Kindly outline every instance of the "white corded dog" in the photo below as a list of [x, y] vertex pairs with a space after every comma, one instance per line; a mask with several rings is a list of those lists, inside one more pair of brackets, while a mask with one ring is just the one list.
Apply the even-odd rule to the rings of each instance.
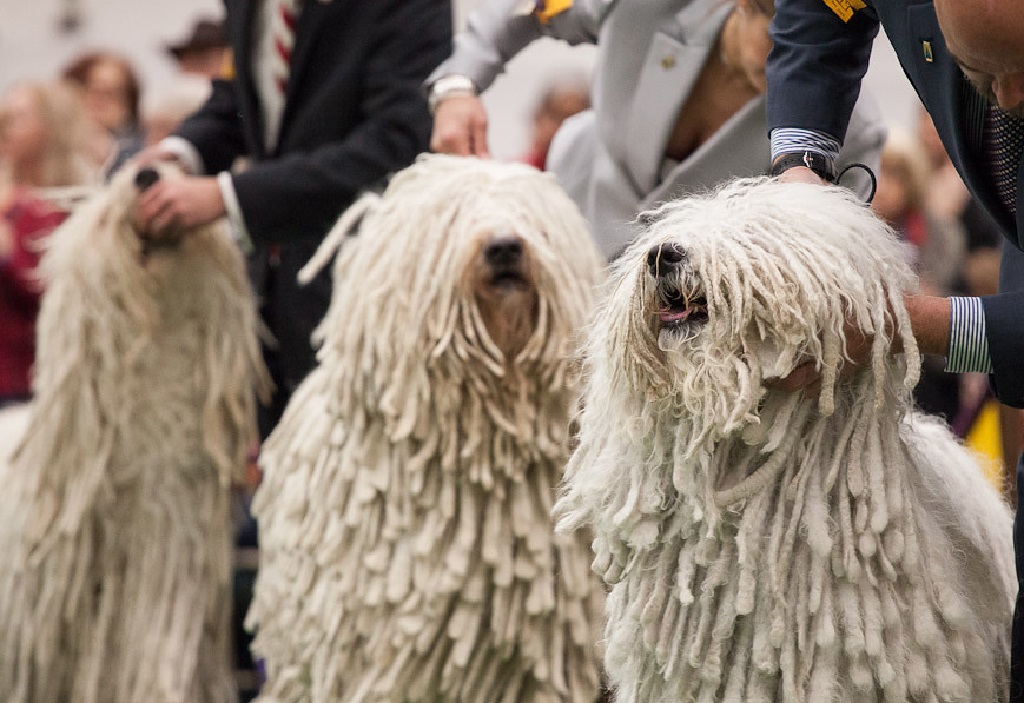
[[338, 255], [332, 304], [320, 328], [319, 366], [299, 388], [260, 457], [265, 476], [253, 505], [261, 526], [261, 562], [249, 624], [257, 630], [253, 650], [266, 659], [268, 680], [260, 701], [319, 703], [593, 703], [598, 693], [600, 662], [598, 646], [604, 589], [592, 570], [588, 533], [556, 535], [550, 513], [569, 451], [569, 423], [578, 372], [572, 354], [604, 267], [579, 213], [551, 177], [524, 166], [445, 156], [427, 156], [396, 176], [383, 196], [366, 196], [341, 219], [311, 267], [320, 266], [358, 220], [358, 234]]
[[[5, 489], [0, 495], [0, 699], [6, 703], [230, 703], [237, 699], [229, 658], [231, 558], [230, 487], [244, 468], [247, 449], [255, 437], [254, 389], [265, 380], [256, 333], [255, 307], [238, 248], [220, 223], [185, 233], [175, 245], [145, 244], [130, 225], [136, 173], [131, 167], [119, 173], [109, 188], [84, 204], [53, 234], [41, 267], [46, 286], [38, 326], [33, 401], [28, 410], [27, 430], [5, 473]], [[162, 178], [177, 177], [173, 169], [161, 166]]]
[[[586, 379], [579, 445], [571, 459], [558, 512], [565, 529], [594, 528], [597, 570], [610, 585], [605, 662], [621, 703], [948, 701], [975, 703], [1006, 700], [1010, 625], [1016, 588], [1009, 512], [965, 450], [937, 421], [911, 413], [909, 394], [917, 375], [918, 357], [902, 299], [916, 284], [893, 233], [843, 189], [739, 181], [712, 194], [671, 203], [651, 214], [647, 231], [618, 261], [587, 344]], [[766, 385], [809, 359], [819, 366], [823, 381], [819, 392], [786, 393]], [[844, 362], [847, 324], [873, 336], [871, 363], [848, 377], [838, 371]], [[900, 329], [905, 357], [891, 357], [886, 330]]]

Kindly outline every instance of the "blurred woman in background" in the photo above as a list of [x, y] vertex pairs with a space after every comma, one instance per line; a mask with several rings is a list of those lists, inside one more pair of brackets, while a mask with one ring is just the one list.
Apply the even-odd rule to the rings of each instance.
[[[610, 259], [636, 236], [635, 216], [666, 201], [714, 187], [733, 178], [765, 175], [772, 162], [764, 102], [766, 60], [772, 45], [768, 30], [774, 11], [774, 0], [590, 0], [561, 1], [483, 0], [470, 17], [467, 29], [457, 37], [454, 52], [427, 80], [435, 119], [431, 146], [436, 152], [489, 156], [486, 110], [477, 94], [486, 90], [514, 55], [544, 35], [571, 43], [596, 43], [598, 51], [592, 106], [563, 122], [552, 141], [546, 164], [588, 219], [599, 247]], [[876, 171], [885, 130], [876, 106], [861, 93], [835, 172], [852, 163], [864, 163]], [[842, 183], [867, 194], [867, 176], [852, 170]]]
[[97, 173], [89, 154], [89, 123], [74, 91], [64, 84], [23, 84], [13, 88], [0, 100], [0, 330], [0, 407], [28, 399], [31, 387], [30, 372], [34, 357], [35, 320], [38, 313], [41, 288], [36, 271], [44, 239], [66, 216], [65, 212], [44, 197], [40, 189], [96, 183]]
[[140, 112], [141, 94], [141, 85], [135, 71], [127, 60], [113, 53], [98, 51], [85, 54], [76, 59], [63, 70], [62, 77], [80, 89], [84, 107], [88, 115], [113, 141], [105, 163], [105, 174], [109, 176], [122, 166], [128, 159], [140, 151], [144, 145], [144, 135]]
[[[877, 192], [871, 206], [873, 211], [884, 220], [907, 242], [912, 245], [913, 266], [919, 275], [922, 292], [928, 295], [947, 296], [954, 293], [954, 287], [961, 277], [966, 253], [966, 238], [960, 223], [952, 217], [942, 217], [928, 208], [930, 169], [927, 155], [921, 143], [907, 132], [892, 130], [882, 152]], [[944, 371], [945, 359], [925, 356], [921, 379], [914, 392], [915, 401], [926, 412], [940, 415], [952, 423], [960, 410], [960, 381], [958, 375]]]

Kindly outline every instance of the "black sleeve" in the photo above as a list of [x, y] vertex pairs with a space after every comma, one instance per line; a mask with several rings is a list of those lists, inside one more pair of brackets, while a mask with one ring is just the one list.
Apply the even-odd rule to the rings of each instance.
[[230, 169], [236, 158], [245, 152], [244, 138], [235, 89], [232, 81], [214, 80], [210, 97], [198, 111], [184, 120], [176, 131], [176, 135], [185, 139], [195, 146], [203, 158], [206, 173], [213, 174]]
[[870, 6], [855, 12], [848, 22], [844, 22], [821, 0], [775, 0], [776, 13], [771, 25], [773, 48], [768, 58], [766, 107], [769, 132], [773, 129], [782, 127], [807, 129], [823, 132], [843, 141], [869, 60], [873, 41], [879, 30], [878, 18]]
[[991, 378], [993, 389], [1001, 402], [1012, 407], [1024, 408], [1024, 313], [1024, 253], [1004, 239], [998, 295], [982, 297], [985, 320], [986, 333], [993, 367]]

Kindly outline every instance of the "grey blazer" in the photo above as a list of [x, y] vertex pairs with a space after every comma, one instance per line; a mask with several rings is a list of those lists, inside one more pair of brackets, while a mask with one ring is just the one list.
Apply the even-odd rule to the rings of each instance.
[[[483, 92], [518, 51], [540, 36], [552, 36], [573, 43], [596, 43], [599, 48], [593, 88], [593, 109], [568, 119], [554, 139], [547, 164], [590, 222], [596, 241], [606, 256], [612, 257], [636, 236], [635, 215], [667, 200], [709, 188], [732, 178], [766, 174], [770, 164], [770, 149], [763, 97], [752, 99], [706, 142], [679, 164], [665, 160], [664, 151], [670, 133], [733, 4], [724, 0], [575, 0], [571, 8], [541, 25], [522, 0], [487, 0], [470, 18], [467, 30], [457, 35], [454, 55], [434, 71], [429, 81], [448, 74], [468, 75]], [[859, 161], [877, 172], [886, 131], [875, 103], [863, 94], [856, 106], [837, 168]], [[862, 173], [851, 173], [843, 182], [866, 196], [869, 181]]]

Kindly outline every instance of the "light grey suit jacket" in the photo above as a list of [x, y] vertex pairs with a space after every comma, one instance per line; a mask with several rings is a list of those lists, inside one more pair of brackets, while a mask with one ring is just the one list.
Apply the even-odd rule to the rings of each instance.
[[[599, 46], [592, 109], [566, 120], [556, 136], [548, 156], [548, 166], [588, 219], [597, 242], [606, 256], [612, 257], [636, 236], [635, 216], [661, 202], [710, 188], [731, 178], [764, 175], [770, 166], [770, 151], [763, 96], [750, 101], [707, 141], [681, 163], [668, 162], [663, 155], [669, 136], [733, 5], [724, 0], [576, 0], [571, 8], [543, 25], [527, 11], [522, 0], [488, 0], [470, 18], [468, 29], [457, 37], [455, 52], [428, 80], [455, 73], [469, 76], [483, 92], [515, 54], [536, 38], [547, 35], [575, 43], [595, 43]], [[873, 100], [863, 94], [857, 105], [836, 170], [850, 163], [864, 163], [877, 173], [886, 130]], [[865, 174], [852, 172], [842, 181], [866, 196], [869, 182]]]

